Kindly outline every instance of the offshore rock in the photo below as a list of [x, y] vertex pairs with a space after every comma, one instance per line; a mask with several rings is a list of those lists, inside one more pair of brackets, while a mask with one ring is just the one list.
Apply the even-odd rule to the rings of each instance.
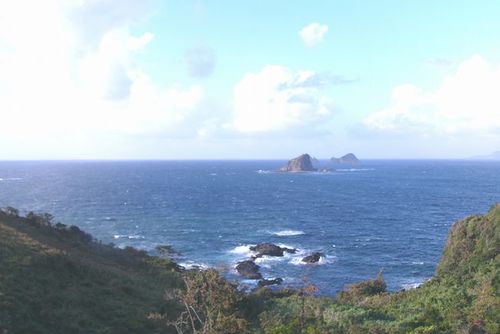
[[284, 172], [307, 172], [316, 171], [312, 163], [312, 160], [309, 154], [304, 154], [297, 157], [288, 161], [287, 165], [283, 166], [279, 171]]
[[319, 252], [315, 252], [310, 255], [307, 256], [302, 259], [302, 262], [309, 263], [309, 264], [316, 263], [320, 261], [321, 257], [324, 257], [324, 254]]
[[331, 158], [331, 162], [336, 163], [352, 163], [350, 164], [356, 163], [360, 163], [360, 161], [353, 153], [349, 153], [339, 158], [334, 158], [336, 157]]
[[251, 279], [262, 279], [262, 275], [259, 271], [260, 267], [252, 261], [250, 260], [245, 260], [247, 261], [242, 261], [237, 264], [235, 268], [236, 268], [237, 272], [242, 276]]
[[250, 250], [257, 253], [258, 254], [254, 257], [257, 258], [261, 257], [265, 255], [270, 256], [283, 256], [284, 252], [291, 253], [295, 253], [297, 249], [291, 248], [281, 247], [271, 243], [261, 243], [254, 246], [250, 247]]
[[271, 285], [280, 285], [283, 281], [283, 279], [281, 278], [277, 278], [273, 279], [262, 279], [258, 281], [258, 286], [259, 288]]

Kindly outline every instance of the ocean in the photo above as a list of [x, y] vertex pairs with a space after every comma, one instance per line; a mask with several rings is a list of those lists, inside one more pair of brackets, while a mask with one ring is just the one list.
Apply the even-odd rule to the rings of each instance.
[[[500, 202], [500, 161], [479, 161], [367, 160], [358, 165], [336, 165], [330, 173], [283, 173], [275, 172], [285, 161], [0, 161], [0, 207], [13, 206], [24, 212], [31, 211], [52, 213], [57, 221], [78, 226], [104, 243], [112, 243], [119, 247], [132, 246], [154, 253], [156, 245], [171, 245], [181, 254], [177, 260], [185, 266], [218, 267], [230, 280], [238, 280], [242, 288], [253, 288], [255, 281], [241, 279], [234, 271], [234, 264], [249, 257], [249, 246], [262, 242], [269, 242], [298, 249], [297, 254], [257, 259], [265, 278], [282, 277], [284, 286], [299, 287], [305, 284], [315, 284], [322, 295], [334, 295], [347, 284], [374, 277], [381, 269], [390, 291], [414, 287], [431, 277], [440, 258], [450, 226], [456, 221], [469, 215], [486, 212], [493, 203]], [[300, 258], [314, 251], [321, 251], [327, 256], [315, 265], [303, 265]]]

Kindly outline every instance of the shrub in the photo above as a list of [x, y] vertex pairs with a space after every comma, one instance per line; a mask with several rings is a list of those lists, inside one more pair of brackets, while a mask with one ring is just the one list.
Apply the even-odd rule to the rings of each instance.
[[354, 284], [350, 285], [346, 290], [340, 292], [338, 299], [343, 302], [350, 303], [355, 303], [360, 301], [367, 297], [372, 296], [386, 292], [386, 284], [384, 280], [381, 272], [379, 272], [376, 279], [368, 280], [364, 281]]

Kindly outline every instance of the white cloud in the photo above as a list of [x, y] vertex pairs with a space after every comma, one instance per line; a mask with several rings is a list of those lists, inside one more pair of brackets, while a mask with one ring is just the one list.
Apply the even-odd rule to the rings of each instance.
[[240, 132], [247, 133], [278, 131], [313, 124], [328, 117], [331, 113], [333, 106], [332, 100], [323, 94], [321, 89], [325, 84], [324, 80], [318, 80], [319, 74], [311, 71], [300, 71], [295, 73], [284, 67], [275, 65], [264, 67], [259, 73], [248, 73], [234, 88], [234, 106], [235, 118], [231, 126]]
[[141, 134], [169, 132], [178, 135], [184, 135], [181, 131], [190, 131], [196, 135], [197, 129], [189, 129], [182, 124], [193, 118], [204, 97], [203, 89], [199, 86], [183, 87], [176, 85], [164, 87], [156, 84], [136, 61], [136, 54], [142, 51], [154, 38], [154, 33], [131, 34], [129, 26], [139, 21], [147, 11], [142, 2], [133, 1], [91, 0], [60, 1], [56, 0], [38, 1], [0, 1], [0, 119], [3, 126], [0, 135], [0, 152], [16, 144], [54, 141], [72, 143], [101, 134]]
[[445, 77], [438, 88], [434, 91], [424, 91], [413, 85], [404, 85], [394, 88], [392, 94], [393, 104], [388, 108], [375, 112], [364, 119], [364, 124], [370, 129], [393, 132], [418, 132], [426, 134], [435, 133], [449, 135], [466, 134], [499, 136], [500, 130], [500, 65], [494, 66], [477, 54], [460, 64], [455, 74]]
[[315, 23], [311, 23], [300, 30], [299, 34], [302, 39], [307, 47], [314, 47], [319, 43], [323, 41], [325, 35], [328, 31], [328, 26], [323, 24]]

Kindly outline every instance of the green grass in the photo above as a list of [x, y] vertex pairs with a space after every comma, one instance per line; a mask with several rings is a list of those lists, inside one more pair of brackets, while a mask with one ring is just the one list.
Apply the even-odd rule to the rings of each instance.
[[168, 261], [150, 257], [144, 253], [131, 249], [123, 250], [100, 244], [89, 240], [89, 236], [74, 228], [56, 228], [46, 224], [33, 222], [28, 219], [0, 214], [0, 332], [15, 333], [120, 333], [139, 332], [144, 333], [165, 332], [165, 327], [146, 318], [150, 312], [167, 312], [163, 296], [165, 288], [181, 285], [180, 275], [175, 270], [175, 265]]

